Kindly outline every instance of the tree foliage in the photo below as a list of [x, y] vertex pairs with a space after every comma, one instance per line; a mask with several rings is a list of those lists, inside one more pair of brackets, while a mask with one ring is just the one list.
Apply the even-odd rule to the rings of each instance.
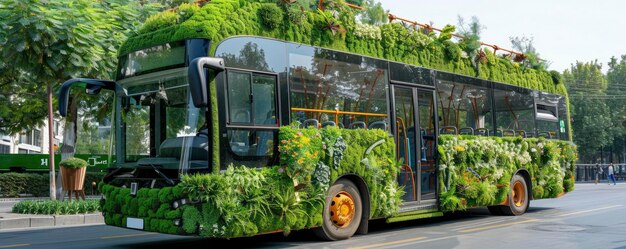
[[117, 48], [129, 33], [135, 32], [142, 19], [162, 9], [161, 1], [141, 1], [119, 0], [104, 1], [72, 0], [40, 1], [36, 0], [0, 0], [0, 48], [0, 98], [13, 100], [11, 101], [0, 101], [0, 131], [7, 133], [15, 133], [41, 124], [47, 115], [45, 105], [46, 99], [44, 86], [50, 85], [55, 88], [62, 82], [71, 77], [87, 77], [112, 78], [116, 66]]
[[362, 12], [360, 18], [361, 22], [372, 25], [380, 25], [386, 23], [388, 20], [388, 15], [389, 11], [385, 11], [381, 3], [375, 0], [364, 0], [361, 4], [357, 4], [365, 8], [365, 12]]
[[617, 151], [624, 151], [626, 146], [626, 129], [624, 125], [626, 124], [626, 55], [622, 55], [620, 59], [613, 57], [608, 64], [609, 68], [607, 74], [607, 92], [612, 96], [607, 98], [607, 104], [611, 112], [613, 124], [613, 134], [615, 138], [613, 148]]
[[540, 56], [533, 44], [534, 38], [530, 37], [521, 36], [521, 37], [516, 36], [514, 37], [510, 37], [510, 39], [513, 49], [523, 53], [525, 58], [525, 59], [522, 63], [523, 66], [535, 69], [541, 69], [546, 70], [550, 64], [544, 60], [540, 59]]
[[578, 145], [580, 157], [583, 161], [588, 161], [593, 160], [594, 155], [603, 147], [612, 143], [613, 139], [611, 130], [613, 126], [609, 109], [602, 97], [606, 95], [607, 81], [601, 71], [601, 65], [596, 61], [584, 63], [578, 62], [569, 69], [565, 70], [563, 77], [564, 82], [568, 88], [570, 96], [572, 123], [574, 142]]

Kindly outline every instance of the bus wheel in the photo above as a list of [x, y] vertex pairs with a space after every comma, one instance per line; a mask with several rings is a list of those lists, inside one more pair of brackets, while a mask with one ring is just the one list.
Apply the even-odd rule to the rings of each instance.
[[362, 201], [357, 186], [347, 179], [340, 179], [331, 186], [328, 191], [323, 212], [323, 223], [321, 227], [316, 229], [315, 232], [319, 237], [325, 240], [339, 240], [346, 239], [352, 236], [359, 227], [362, 215]]
[[509, 194], [509, 206], [501, 206], [502, 212], [505, 215], [521, 215], [525, 213], [529, 206], [529, 194], [527, 190], [527, 184], [524, 177], [518, 174], [513, 176], [511, 182], [511, 186]]

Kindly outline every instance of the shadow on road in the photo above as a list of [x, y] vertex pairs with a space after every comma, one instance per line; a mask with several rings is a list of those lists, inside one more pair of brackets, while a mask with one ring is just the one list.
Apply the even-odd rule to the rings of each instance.
[[[254, 236], [254, 237], [230, 239], [207, 239], [195, 237], [175, 237], [171, 239], [161, 239], [155, 241], [136, 243], [130, 243], [114, 247], [126, 249], [135, 248], [188, 248], [205, 247], [213, 245], [227, 245], [233, 248], [261, 248], [265, 247], [280, 248], [284, 248], [313, 243], [317, 243], [324, 242], [317, 238], [311, 230], [304, 230], [300, 231], [293, 231], [287, 238], [281, 233]], [[370, 221], [369, 230], [369, 235], [385, 233], [392, 231], [401, 231], [418, 228], [429, 229], [427, 228], [451, 224], [464, 221], [478, 221], [492, 217], [486, 208], [474, 208], [462, 211], [451, 213], [446, 213], [443, 217], [431, 218], [400, 222], [387, 224], [384, 219], [374, 220]], [[534, 213], [554, 209], [544, 207], [531, 207], [526, 213]]]

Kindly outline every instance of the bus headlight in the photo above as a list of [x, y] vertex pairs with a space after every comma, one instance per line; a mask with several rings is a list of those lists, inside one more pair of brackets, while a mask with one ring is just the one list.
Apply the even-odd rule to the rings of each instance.
[[188, 199], [184, 198], [183, 199], [177, 200], [173, 202], [172, 203], [171, 205], [173, 209], [176, 209], [182, 206], [190, 203], [190, 201]]

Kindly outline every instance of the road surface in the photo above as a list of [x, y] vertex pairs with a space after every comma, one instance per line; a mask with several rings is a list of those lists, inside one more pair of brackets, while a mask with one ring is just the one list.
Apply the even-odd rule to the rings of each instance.
[[112, 227], [102, 225], [48, 229], [0, 232], [0, 248], [44, 248], [49, 249], [90, 248], [222, 248], [226, 246], [233, 248], [374, 248], [558, 248], [626, 248], [626, 182], [616, 185], [596, 184], [577, 184], [575, 191], [559, 199], [531, 201], [531, 207], [525, 215], [516, 217], [489, 215], [485, 208], [478, 208], [437, 218], [389, 224], [379, 221], [372, 222], [369, 234], [356, 236], [348, 240], [335, 242], [321, 242], [309, 231], [296, 231], [286, 238], [281, 234], [275, 234], [227, 240], [206, 239], [158, 234]]

